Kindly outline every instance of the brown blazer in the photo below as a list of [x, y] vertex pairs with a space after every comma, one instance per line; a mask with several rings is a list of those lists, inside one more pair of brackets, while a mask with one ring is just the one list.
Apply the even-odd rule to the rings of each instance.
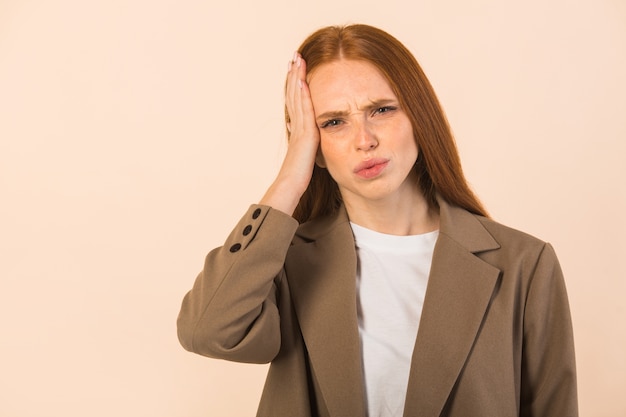
[[[578, 416], [572, 325], [563, 278], [554, 250], [547, 243], [440, 201], [440, 228], [411, 365], [404, 416], [495, 417], [520, 416]], [[357, 316], [355, 278], [357, 261], [354, 240], [345, 209], [335, 215], [298, 226], [293, 218], [269, 207], [252, 205], [222, 246], [211, 251], [191, 291], [185, 296], [178, 319], [178, 337], [185, 349], [210, 357], [243, 362], [271, 363], [257, 415], [271, 417], [335, 416], [344, 417], [366, 416]]]

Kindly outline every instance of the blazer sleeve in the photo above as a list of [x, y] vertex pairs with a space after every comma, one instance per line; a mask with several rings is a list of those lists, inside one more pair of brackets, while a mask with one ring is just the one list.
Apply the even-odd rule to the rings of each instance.
[[277, 304], [277, 282], [284, 274], [283, 267], [287, 252], [298, 225], [297, 221], [286, 214], [266, 206], [252, 205], [227, 238], [224, 245], [213, 250], [206, 256], [205, 263], [192, 288], [184, 297], [177, 322], [178, 337], [181, 344], [185, 349], [205, 356], [241, 362], [258, 363], [269, 363], [278, 353], [280, 346], [280, 319]]
[[577, 388], [573, 332], [568, 300], [562, 272], [554, 250], [550, 245], [546, 244], [537, 262], [527, 295], [524, 317], [524, 340], [522, 361], [521, 402], [520, 417], [538, 416], [554, 416], [573, 417], [578, 416]]

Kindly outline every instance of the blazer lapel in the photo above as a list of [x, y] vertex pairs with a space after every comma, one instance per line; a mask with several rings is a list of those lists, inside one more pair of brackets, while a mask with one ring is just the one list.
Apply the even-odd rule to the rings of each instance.
[[440, 234], [435, 247], [427, 290], [412, 359], [404, 413], [405, 416], [439, 416], [468, 356], [482, 323], [499, 277], [500, 271], [477, 257], [475, 253], [499, 248], [498, 244], [477, 219], [470, 213], [440, 201]]
[[[287, 273], [295, 309], [317, 382], [321, 390], [330, 415], [355, 416], [365, 415], [365, 401], [356, 305], [356, 255], [353, 236], [345, 211], [341, 210], [337, 216], [311, 228], [315, 236], [305, 236], [309, 243], [302, 243], [292, 246], [286, 263]], [[299, 233], [307, 234], [306, 228]]]

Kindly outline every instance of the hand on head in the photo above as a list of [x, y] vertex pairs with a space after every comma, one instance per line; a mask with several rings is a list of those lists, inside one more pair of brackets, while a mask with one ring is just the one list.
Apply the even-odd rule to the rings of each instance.
[[289, 62], [285, 93], [285, 103], [289, 117], [288, 125], [289, 145], [281, 168], [276, 178], [260, 202], [291, 215], [310, 181], [320, 141], [319, 131], [315, 121], [315, 115], [308, 85], [306, 79], [306, 63], [297, 51]]

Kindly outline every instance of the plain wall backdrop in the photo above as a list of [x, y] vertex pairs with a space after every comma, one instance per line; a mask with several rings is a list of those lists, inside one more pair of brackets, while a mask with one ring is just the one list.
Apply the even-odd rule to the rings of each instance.
[[566, 276], [575, 329], [581, 416], [610, 417], [625, 416], [626, 359], [626, 264], [626, 162], [626, 3], [622, 0], [422, 0], [214, 1], [134, 0], [0, 0], [0, 417], [86, 416], [187, 417], [254, 415], [267, 367], [211, 360], [184, 351], [177, 342], [175, 323], [180, 304], [211, 248], [220, 245], [249, 204], [258, 201], [276, 173], [285, 150], [282, 89], [288, 61], [301, 41], [319, 26], [360, 22], [376, 25], [396, 36], [416, 55], [437, 91], [454, 131], [468, 179], [495, 219], [553, 243]]

